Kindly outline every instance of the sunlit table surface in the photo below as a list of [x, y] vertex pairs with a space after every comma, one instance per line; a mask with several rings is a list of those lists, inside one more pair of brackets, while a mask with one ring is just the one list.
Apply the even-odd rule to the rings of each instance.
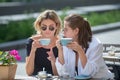
[[[78, 80], [78, 79], [75, 79], [70, 77], [64, 78], [63, 77], [58, 77], [58, 76], [56, 76], [52, 78], [40, 79], [40, 78], [37, 78], [33, 76], [23, 76], [23, 75], [15, 75], [15, 80]], [[98, 78], [90, 78], [90, 79], [87, 79], [87, 80], [106, 80], [106, 79], [100, 78], [98, 79]], [[83, 79], [79, 79], [79, 80], [83, 80]], [[85, 78], [84, 80], [86, 80]]]
[[15, 75], [15, 80], [40, 80], [36, 78], [37, 77], [29, 76], [19, 75]]
[[111, 56], [107, 53], [103, 53], [103, 57], [105, 61], [109, 61], [116, 62], [120, 62], [120, 53], [115, 53], [115, 55], [113, 56]]

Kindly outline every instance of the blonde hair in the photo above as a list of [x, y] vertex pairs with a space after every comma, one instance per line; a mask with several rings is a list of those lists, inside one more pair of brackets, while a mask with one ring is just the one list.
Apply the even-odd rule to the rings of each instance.
[[61, 20], [57, 14], [54, 10], [46, 10], [40, 14], [37, 18], [34, 23], [34, 27], [38, 34], [42, 33], [41, 32], [40, 26], [42, 21], [46, 19], [49, 19], [55, 22], [56, 23], [57, 29], [55, 33], [55, 35], [56, 37], [59, 33], [61, 29]]

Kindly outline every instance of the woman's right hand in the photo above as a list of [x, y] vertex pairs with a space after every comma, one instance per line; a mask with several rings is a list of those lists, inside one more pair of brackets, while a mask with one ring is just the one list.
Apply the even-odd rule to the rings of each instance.
[[32, 45], [32, 49], [36, 49], [35, 50], [38, 48], [42, 47], [42, 46], [39, 42], [39, 40], [33, 40]]
[[59, 51], [60, 50], [62, 49], [62, 44], [61, 46], [60, 40], [58, 40], [56, 41], [56, 45]]
[[63, 47], [58, 39], [56, 42], [56, 45], [58, 49], [58, 59], [59, 61], [63, 66], [64, 62], [64, 58], [63, 51]]
[[42, 46], [39, 42], [39, 39], [43, 36], [36, 34], [38, 35], [34, 35], [32, 38], [33, 40], [32, 45], [32, 49], [35, 49], [36, 51], [36, 49], [41, 47]]

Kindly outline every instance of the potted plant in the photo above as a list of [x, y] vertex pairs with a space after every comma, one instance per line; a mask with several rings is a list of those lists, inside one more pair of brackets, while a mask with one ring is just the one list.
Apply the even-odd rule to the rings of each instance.
[[21, 60], [21, 58], [17, 50], [11, 50], [9, 51], [0, 51], [0, 80], [5, 80], [14, 79], [17, 67], [16, 61], [19, 60]]

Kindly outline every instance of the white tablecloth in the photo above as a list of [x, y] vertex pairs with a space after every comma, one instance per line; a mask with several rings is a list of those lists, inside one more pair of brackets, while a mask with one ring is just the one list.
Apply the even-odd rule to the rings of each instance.
[[27, 76], [19, 75], [15, 75], [15, 80], [40, 80], [36, 78], [31, 76]]

